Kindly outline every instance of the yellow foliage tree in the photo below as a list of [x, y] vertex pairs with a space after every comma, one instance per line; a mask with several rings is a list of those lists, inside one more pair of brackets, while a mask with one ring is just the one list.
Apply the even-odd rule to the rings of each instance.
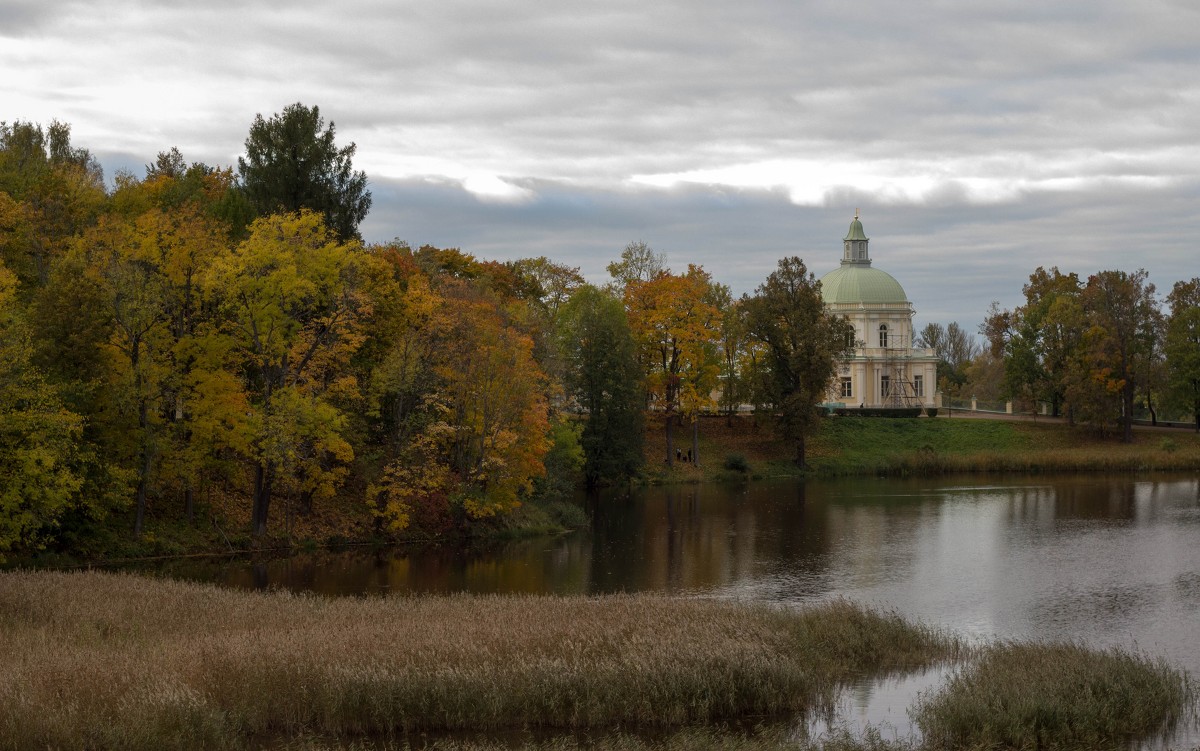
[[675, 458], [673, 427], [676, 416], [681, 414], [693, 421], [700, 410], [714, 406], [711, 394], [720, 371], [717, 349], [721, 324], [721, 312], [715, 304], [711, 276], [700, 267], [690, 264], [687, 273], [679, 275], [664, 271], [648, 280], [633, 280], [626, 286], [624, 298], [630, 326], [639, 349], [639, 359], [643, 366], [646, 390], [652, 404], [663, 411], [665, 419], [666, 443], [666, 462], [671, 465]]
[[[260, 218], [251, 225], [247, 239], [215, 262], [205, 282], [211, 293], [220, 297], [234, 356], [247, 376], [247, 390], [254, 413], [254, 433], [248, 442], [255, 473], [252, 521], [254, 534], [265, 535], [273, 485], [281, 472], [300, 473], [317, 481], [306, 489], [321, 492], [337, 479], [331, 468], [352, 458], [348, 444], [337, 436], [343, 427], [329, 396], [356, 387], [346, 377], [348, 360], [363, 342], [362, 326], [371, 314], [371, 305], [361, 290], [361, 249], [357, 241], [339, 242], [317, 213], [303, 211]], [[304, 462], [302, 470], [294, 462]]]

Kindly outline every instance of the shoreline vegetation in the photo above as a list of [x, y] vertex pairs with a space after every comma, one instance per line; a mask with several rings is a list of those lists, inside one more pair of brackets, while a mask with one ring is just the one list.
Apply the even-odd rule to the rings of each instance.
[[[847, 417], [826, 418], [810, 443], [807, 469], [797, 467], [768, 420], [748, 415], [703, 417], [698, 430], [699, 462], [665, 464], [661, 420], [646, 424], [644, 471], [633, 485], [742, 482], [783, 478], [828, 478], [854, 476], [908, 477], [959, 474], [1117, 473], [1136, 474], [1200, 470], [1200, 434], [1187, 430], [1137, 430], [1131, 444], [1121, 442], [1119, 437], [1049, 419], [1030, 421], [952, 417], [894, 419]], [[508, 514], [474, 522], [468, 529], [425, 535], [413, 529], [399, 535], [380, 532], [367, 504], [346, 498], [298, 514], [284, 508], [287, 523], [276, 533], [259, 539], [251, 535], [250, 500], [241, 495], [218, 489], [198, 497], [196, 516], [190, 521], [174, 512], [158, 513], [151, 501], [142, 538], [130, 537], [128, 515], [114, 514], [87, 534], [67, 539], [57, 548], [27, 557], [10, 556], [4, 566], [66, 567], [158, 558], [259, 554], [351, 546], [453, 541], [465, 538], [498, 539], [560, 534], [588, 525], [585, 510], [567, 498], [527, 502]]]
[[0, 748], [182, 749], [299, 748], [497, 748], [486, 734], [527, 733], [534, 748], [741, 748], [919, 749], [916, 740], [882, 741], [878, 736], [805, 739], [783, 729], [805, 713], [826, 709], [850, 680], [891, 675], [936, 664], [960, 666], [944, 690], [922, 700], [913, 712], [917, 725], [940, 748], [1116, 748], [1185, 719], [1196, 703], [1189, 679], [1161, 662], [1117, 651], [1098, 652], [1074, 645], [1000, 643], [978, 648], [927, 627], [839, 601], [797, 610], [736, 602], [643, 595], [588, 597], [410, 596], [334, 598], [278, 592], [254, 593], [126, 574], [19, 571], [0, 573], [0, 662]]

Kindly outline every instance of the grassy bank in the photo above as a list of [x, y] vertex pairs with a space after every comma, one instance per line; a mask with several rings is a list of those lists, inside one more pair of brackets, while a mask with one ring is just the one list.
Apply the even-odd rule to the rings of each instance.
[[98, 573], [11, 572], [0, 576], [0, 732], [0, 748], [240, 748], [254, 738], [321, 734], [344, 735], [535, 726], [570, 728], [695, 724], [730, 718], [778, 716], [828, 701], [837, 685], [853, 676], [899, 670], [954, 656], [961, 649], [954, 641], [891, 616], [868, 613], [844, 603], [797, 613], [767, 607], [647, 596], [592, 598], [524, 597], [467, 597], [354, 599], [237, 592], [186, 583]]
[[[838, 417], [823, 420], [808, 445], [809, 474], [820, 477], [859, 475], [930, 475], [970, 472], [1127, 472], [1200, 470], [1200, 435], [1186, 430], [1161, 431], [1137, 430], [1133, 444], [1123, 444], [1114, 436], [1100, 435], [1086, 429], [1052, 421], [1029, 422], [941, 417], [902, 419]], [[780, 442], [768, 421], [740, 415], [732, 420], [708, 417], [700, 422], [700, 465], [679, 464], [668, 470], [663, 460], [665, 446], [661, 425], [654, 425], [647, 431], [647, 476], [651, 482], [706, 481], [761, 477], [797, 476], [801, 472], [792, 461], [790, 448]]]
[[797, 612], [761, 606], [652, 596], [327, 598], [250, 592], [109, 573], [0, 573], [0, 749], [57, 748], [121, 749], [338, 748], [408, 748], [413, 739], [440, 738], [434, 747], [460, 750], [502, 748], [492, 735], [546, 749], [804, 749], [897, 751], [921, 747], [910, 739], [884, 741], [877, 735], [797, 739], [791, 729], [797, 712], [827, 705], [840, 685], [853, 678], [883, 675], [946, 660], [968, 660], [956, 679], [918, 707], [916, 716], [932, 748], [1114, 748], [1158, 729], [1187, 712], [1193, 699], [1186, 678], [1160, 664], [1118, 652], [1094, 652], [1075, 646], [1000, 644], [977, 655], [953, 639], [894, 617], [839, 602]]

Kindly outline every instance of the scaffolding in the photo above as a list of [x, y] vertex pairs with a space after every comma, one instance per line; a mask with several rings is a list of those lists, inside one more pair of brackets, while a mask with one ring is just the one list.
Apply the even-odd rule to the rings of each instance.
[[913, 355], [909, 339], [890, 332], [883, 350], [880, 372], [881, 377], [880, 388], [881, 404], [886, 407], [921, 407], [921, 396], [917, 394], [915, 384], [912, 379], [910, 362]]

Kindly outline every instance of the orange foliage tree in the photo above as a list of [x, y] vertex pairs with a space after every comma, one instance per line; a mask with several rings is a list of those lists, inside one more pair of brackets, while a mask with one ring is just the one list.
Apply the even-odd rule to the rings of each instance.
[[722, 313], [715, 304], [711, 276], [700, 267], [690, 264], [687, 273], [679, 275], [664, 271], [645, 281], [634, 279], [626, 286], [624, 297], [630, 327], [638, 344], [639, 358], [643, 368], [645, 388], [651, 404], [664, 412], [666, 440], [666, 463], [672, 464], [675, 457], [673, 426], [679, 414], [694, 421], [699, 411], [714, 406], [712, 394], [720, 371], [717, 350]]

